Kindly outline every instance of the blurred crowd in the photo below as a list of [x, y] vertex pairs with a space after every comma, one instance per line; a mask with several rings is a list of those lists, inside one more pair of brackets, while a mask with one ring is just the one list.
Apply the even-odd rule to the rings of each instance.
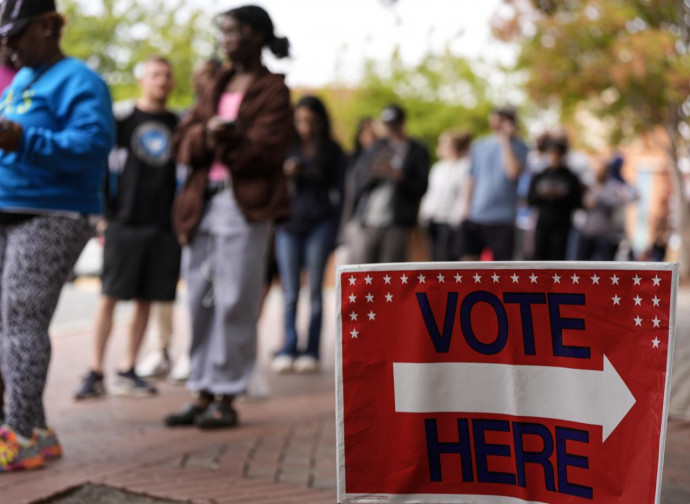
[[[320, 97], [308, 95], [293, 103], [283, 76], [268, 71], [261, 57], [265, 48], [279, 58], [289, 56], [289, 40], [276, 35], [269, 13], [257, 6], [238, 7], [217, 16], [218, 44], [227, 62], [202, 60], [191, 77], [197, 94], [194, 106], [180, 115], [168, 109], [168, 98], [175, 85], [174, 67], [165, 56], [150, 56], [139, 68], [140, 97], [112, 106], [106, 83], [81, 62], [63, 54], [59, 45], [64, 23], [52, 0], [5, 0], [0, 11], [0, 30], [5, 54], [0, 79], [5, 90], [0, 101], [0, 283], [1, 307], [0, 366], [6, 387], [0, 445], [0, 472], [39, 467], [62, 453], [56, 434], [47, 424], [42, 399], [50, 356], [48, 329], [63, 284], [86, 241], [97, 232], [104, 240], [102, 295], [95, 317], [92, 359], [74, 397], [79, 401], [106, 396], [104, 358], [118, 302], [135, 300], [126, 353], [109, 390], [127, 397], [153, 397], [157, 391], [150, 378], [166, 376], [185, 383], [192, 394], [190, 402], [164, 418], [165, 425], [214, 429], [239, 425], [235, 399], [246, 392], [255, 370], [257, 323], [266, 293], [277, 278], [284, 294], [284, 343], [271, 362], [274, 372], [319, 372], [324, 278], [332, 254], [339, 246], [347, 263], [384, 263], [409, 261], [416, 230], [423, 230], [429, 261], [490, 260], [610, 260], [631, 258], [626, 236], [625, 209], [638, 199], [635, 189], [623, 178], [623, 157], [591, 158], [575, 150], [564, 130], [544, 132], [530, 145], [522, 139], [517, 111], [509, 106], [498, 107], [487, 117], [491, 134], [477, 139], [472, 131], [448, 130], [439, 137], [435, 152], [408, 134], [409, 117], [403, 103], [389, 104], [359, 122], [351, 151], [346, 151], [332, 133], [330, 114]], [[180, 273], [186, 282], [191, 339], [188, 354], [179, 357], [173, 370], [170, 349], [174, 303]], [[158, 328], [157, 351], [140, 361], [139, 354], [154, 303]], [[309, 322], [305, 337], [300, 337], [296, 321], [304, 274], [309, 292]], [[649, 258], [663, 260], [669, 229], [661, 225]]]

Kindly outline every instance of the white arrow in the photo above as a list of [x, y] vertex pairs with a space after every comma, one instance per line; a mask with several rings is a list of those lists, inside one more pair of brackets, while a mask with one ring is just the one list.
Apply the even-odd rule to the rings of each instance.
[[583, 370], [558, 367], [468, 363], [394, 363], [395, 410], [401, 413], [421, 413], [444, 412], [501, 414], [520, 417], [533, 417], [554, 419], [602, 426], [604, 442], [627, 414], [636, 401], [633, 395], [605, 355], [603, 371]]

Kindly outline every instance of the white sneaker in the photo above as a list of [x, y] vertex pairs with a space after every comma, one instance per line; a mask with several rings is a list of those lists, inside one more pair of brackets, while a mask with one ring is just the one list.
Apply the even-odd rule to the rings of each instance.
[[162, 351], [155, 351], [142, 360], [142, 362], [137, 366], [136, 371], [138, 376], [144, 378], [161, 378], [167, 375], [171, 367], [170, 359], [166, 352]]
[[294, 363], [293, 369], [296, 373], [305, 374], [311, 374], [318, 373], [320, 369], [319, 361], [312, 356], [308, 355], [304, 355], [297, 358]]
[[279, 374], [283, 374], [291, 372], [293, 369], [293, 358], [288, 355], [277, 355], [271, 363], [271, 368], [274, 373]]
[[190, 360], [188, 353], [185, 353], [179, 357], [175, 365], [172, 370], [168, 376], [169, 380], [174, 383], [182, 383], [186, 382], [189, 378], [191, 370]]

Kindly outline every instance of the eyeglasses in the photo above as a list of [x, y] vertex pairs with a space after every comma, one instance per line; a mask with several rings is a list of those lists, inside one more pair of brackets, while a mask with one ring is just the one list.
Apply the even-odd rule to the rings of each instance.
[[219, 40], [226, 39], [238, 39], [248, 35], [252, 31], [250, 27], [246, 26], [242, 26], [235, 28], [235, 27], [227, 29], [220, 28], [217, 37]]

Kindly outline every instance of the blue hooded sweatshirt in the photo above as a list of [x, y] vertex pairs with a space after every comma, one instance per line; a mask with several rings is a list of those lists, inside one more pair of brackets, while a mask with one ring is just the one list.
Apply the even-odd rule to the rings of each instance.
[[23, 136], [17, 150], [13, 152], [0, 151], [0, 211], [39, 212], [68, 212], [86, 214], [101, 214], [103, 209], [102, 187], [107, 170], [107, 159], [114, 142], [114, 122], [109, 91], [104, 81], [81, 61], [71, 58], [65, 58], [50, 66], [21, 69], [0, 99], [0, 112], [6, 119], [20, 124], [23, 129]]

